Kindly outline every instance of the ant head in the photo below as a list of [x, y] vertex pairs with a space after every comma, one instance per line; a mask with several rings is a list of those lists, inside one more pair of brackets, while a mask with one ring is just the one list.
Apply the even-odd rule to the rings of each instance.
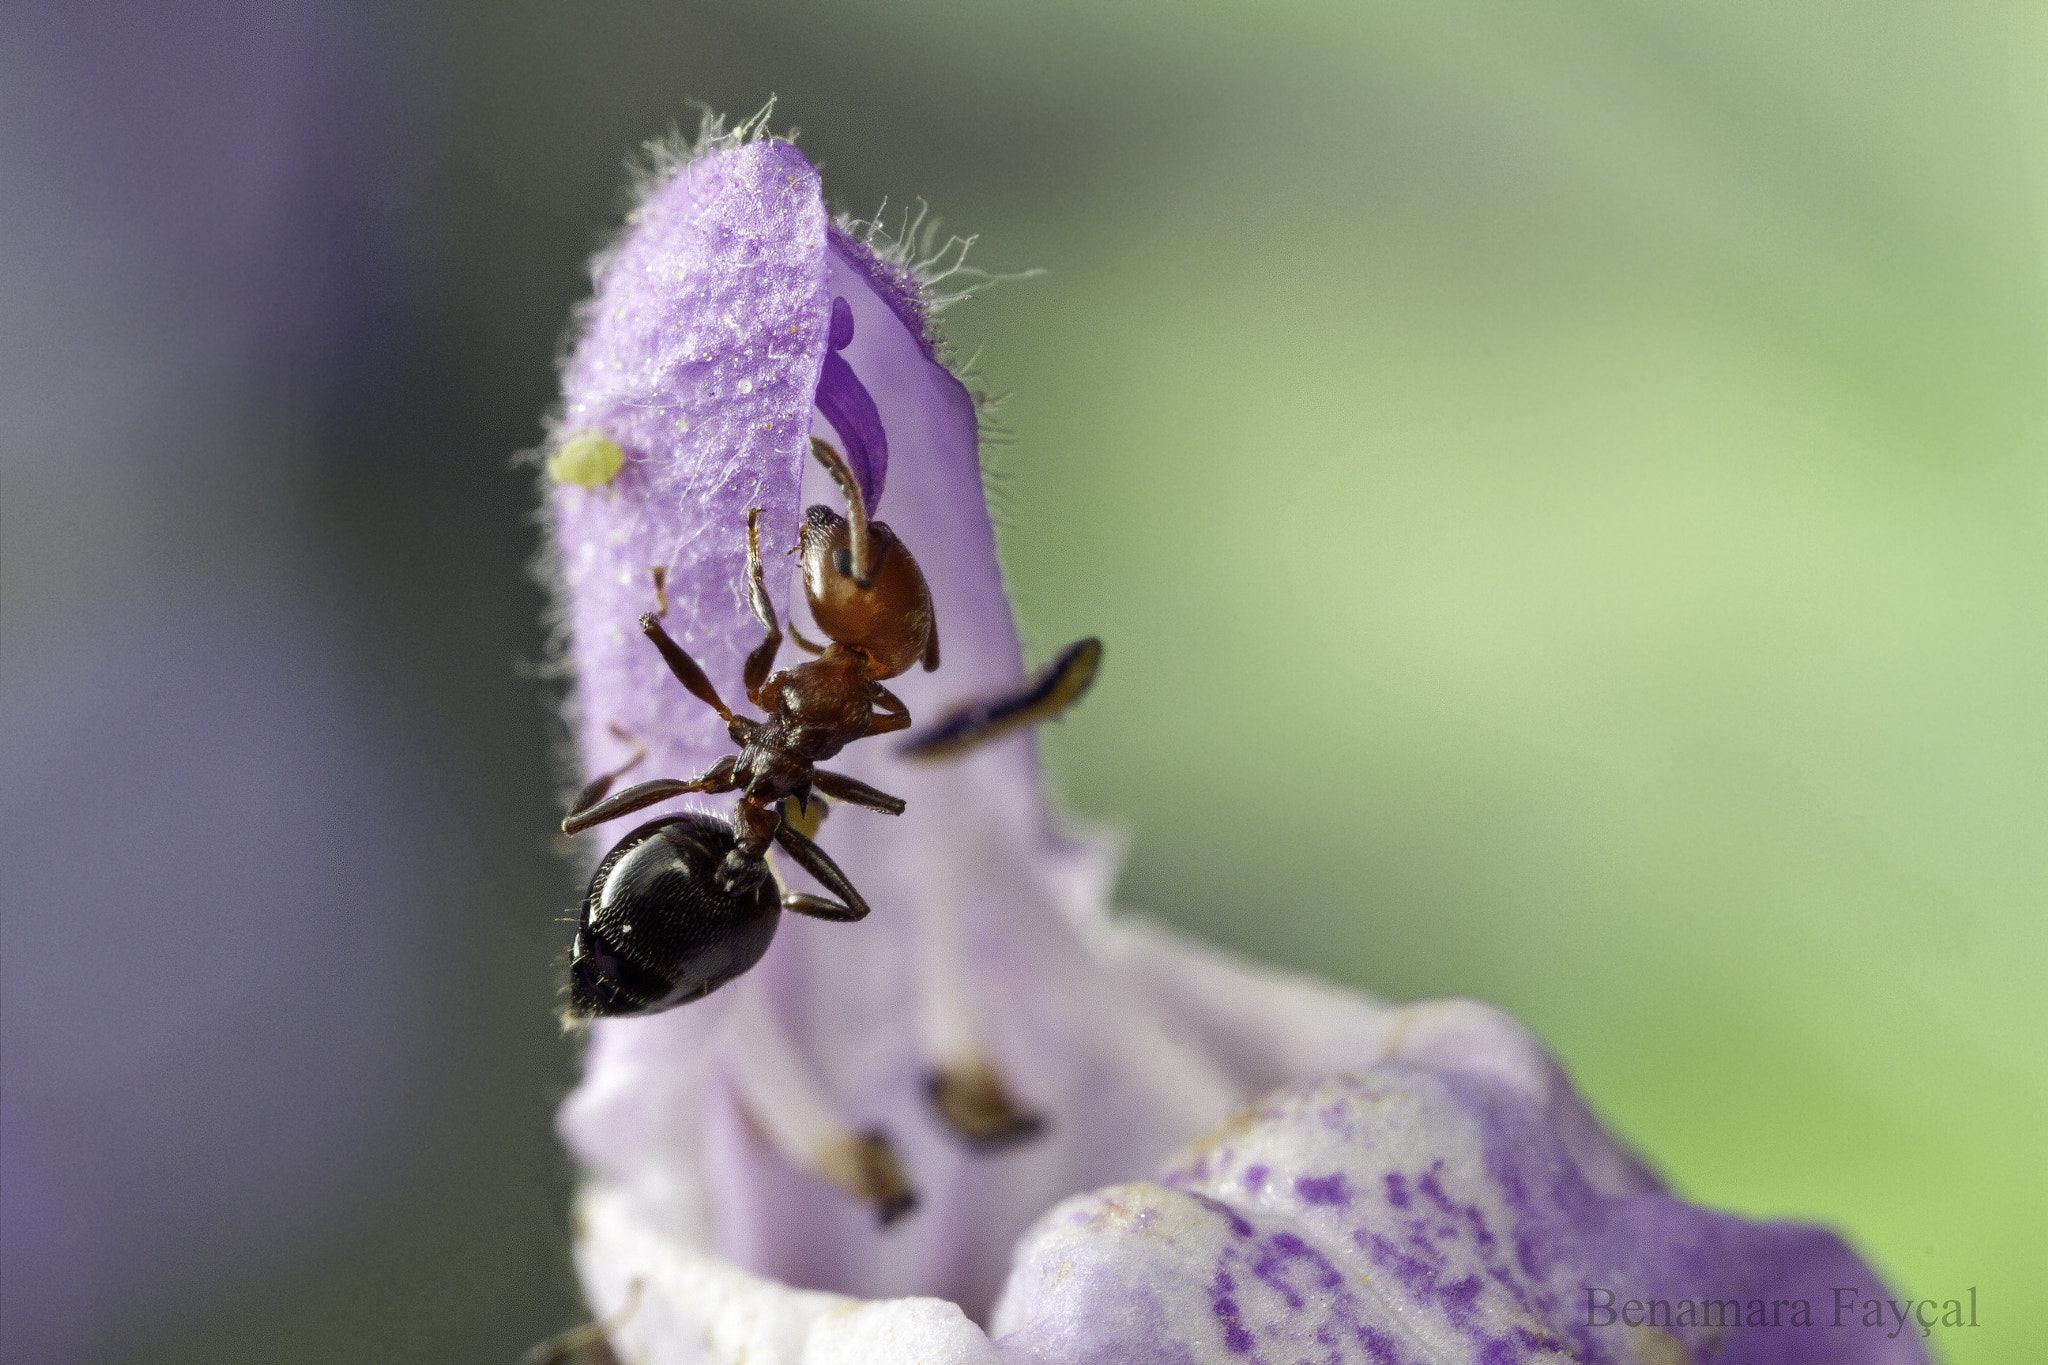
[[807, 508], [801, 542], [801, 560], [806, 594], [816, 626], [835, 642], [861, 652], [870, 660], [872, 677], [895, 677], [923, 658], [927, 669], [936, 667], [937, 657], [933, 608], [929, 588], [915, 559], [884, 522], [867, 526], [870, 564], [865, 586], [856, 579], [850, 523], [823, 505]]

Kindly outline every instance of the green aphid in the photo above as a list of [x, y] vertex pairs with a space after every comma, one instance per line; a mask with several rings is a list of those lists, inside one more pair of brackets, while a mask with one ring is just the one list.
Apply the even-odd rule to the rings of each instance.
[[548, 473], [558, 482], [594, 488], [609, 484], [617, 477], [625, 462], [624, 453], [618, 445], [594, 433], [584, 433], [565, 442], [547, 458]]

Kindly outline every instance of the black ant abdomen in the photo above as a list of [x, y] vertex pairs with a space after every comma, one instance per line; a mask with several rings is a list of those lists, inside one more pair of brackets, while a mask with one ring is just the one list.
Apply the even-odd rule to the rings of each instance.
[[736, 890], [723, 890], [715, 873], [735, 846], [734, 834], [724, 821], [699, 813], [683, 813], [643, 824], [624, 837], [599, 863], [584, 901], [571, 964], [569, 1015], [573, 1018], [650, 1014], [698, 999], [748, 970], [763, 956], [775, 935], [782, 906], [781, 890], [767, 872]]

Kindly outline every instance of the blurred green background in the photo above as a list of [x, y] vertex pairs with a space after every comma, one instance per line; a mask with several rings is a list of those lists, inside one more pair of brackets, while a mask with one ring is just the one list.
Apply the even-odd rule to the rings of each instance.
[[472, 815], [465, 888], [431, 908], [462, 948], [466, 978], [417, 1045], [437, 1097], [379, 1193], [250, 1273], [159, 1301], [110, 1297], [78, 1349], [95, 1361], [445, 1361], [505, 1359], [576, 1315], [562, 1226], [569, 1179], [546, 1125], [573, 1063], [547, 1016], [569, 874], [549, 861], [550, 733], [538, 686], [512, 667], [539, 654], [528, 475], [507, 468], [553, 397], [552, 353], [595, 239], [616, 220], [621, 155], [705, 102], [744, 115], [770, 95], [844, 210], [928, 201], [988, 269], [1046, 274], [992, 287], [947, 319], [1010, 435], [995, 452], [1006, 561], [1034, 657], [1083, 632], [1109, 642], [1098, 690], [1044, 745], [1069, 807], [1130, 837], [1121, 901], [1240, 950], [1396, 997], [1476, 995], [1515, 1011], [1553, 1045], [1595, 1107], [1697, 1201], [1839, 1225], [1911, 1297], [1980, 1296], [1982, 1326], [1935, 1340], [1956, 1363], [2048, 1357], [2048, 1006], [2048, 8], [1995, 4], [1421, 5], [1179, 3], [521, 3], [300, 7], [346, 35], [351, 83], [402, 118], [388, 151], [411, 285], [377, 343], [403, 359], [371, 403], [305, 418], [293, 513], [351, 619], [350, 645], [444, 735], [449, 801]]

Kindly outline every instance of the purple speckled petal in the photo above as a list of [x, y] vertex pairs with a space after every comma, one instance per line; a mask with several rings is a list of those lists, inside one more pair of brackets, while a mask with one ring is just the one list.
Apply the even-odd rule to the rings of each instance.
[[1411, 1065], [1388, 1064], [1278, 1093], [1177, 1159], [1159, 1179], [1081, 1195], [1052, 1210], [1026, 1240], [992, 1329], [1007, 1360], [1066, 1365], [1204, 1365], [1208, 1362], [1453, 1362], [1489, 1365], [1575, 1361], [1589, 1365], [1713, 1361], [1720, 1365], [1925, 1365], [1918, 1332], [1862, 1326], [1865, 1305], [1889, 1297], [1881, 1282], [1835, 1235], [1813, 1227], [1744, 1221], [1656, 1194], [1604, 1197], [1586, 1182], [1539, 1109], [1503, 1083]]

